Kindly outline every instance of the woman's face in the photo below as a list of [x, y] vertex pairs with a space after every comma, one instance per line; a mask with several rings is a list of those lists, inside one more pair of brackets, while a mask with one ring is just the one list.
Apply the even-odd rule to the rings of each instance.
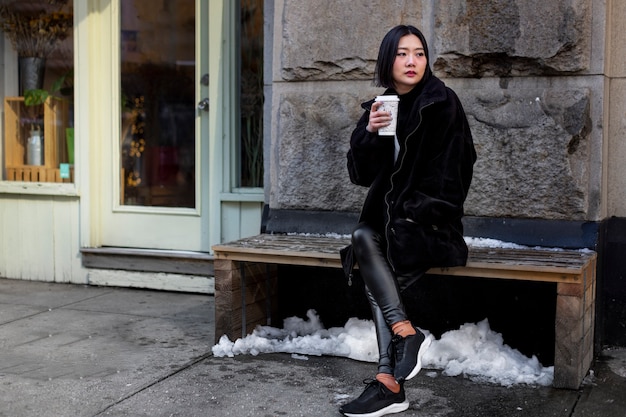
[[416, 35], [410, 34], [402, 37], [399, 42], [395, 60], [393, 66], [393, 70], [392, 74], [396, 91], [401, 95], [409, 92], [420, 82], [424, 75], [427, 64], [427, 58], [421, 41]]

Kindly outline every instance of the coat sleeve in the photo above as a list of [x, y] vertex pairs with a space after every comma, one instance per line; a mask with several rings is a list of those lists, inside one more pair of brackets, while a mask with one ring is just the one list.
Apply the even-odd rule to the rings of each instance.
[[393, 140], [389, 137], [381, 137], [376, 133], [370, 133], [365, 129], [369, 121], [369, 110], [366, 110], [358, 122], [356, 127], [351, 135], [350, 146], [347, 156], [347, 167], [352, 183], [366, 187], [370, 186], [386, 164], [385, 161], [390, 160], [393, 156]]
[[413, 185], [412, 190], [404, 202], [404, 211], [408, 217], [418, 223], [439, 225], [447, 223], [454, 219], [460, 219], [463, 215], [463, 206], [471, 182], [476, 155], [468, 122], [461, 104], [456, 95], [448, 89], [450, 95], [448, 103], [436, 118], [437, 123], [431, 123], [424, 133], [427, 142], [424, 146], [418, 159], [418, 166], [414, 168], [412, 181]]

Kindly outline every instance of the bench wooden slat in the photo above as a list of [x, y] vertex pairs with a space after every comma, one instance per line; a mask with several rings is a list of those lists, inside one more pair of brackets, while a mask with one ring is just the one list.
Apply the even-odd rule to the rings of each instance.
[[459, 267], [444, 269], [438, 268], [434, 268], [428, 271], [429, 274], [472, 277], [499, 279], [506, 279], [530, 281], [542, 282], [565, 283], [581, 283], [580, 271], [573, 272], [568, 274], [561, 271], [548, 271], [537, 268], [532, 269], [526, 268], [517, 268], [514, 266], [508, 266], [504, 265], [498, 269], [492, 264], [468, 263], [465, 267]]
[[330, 256], [324, 257], [311, 255], [293, 256], [287, 256], [283, 253], [270, 253], [266, 252], [248, 253], [244, 252], [240, 253], [228, 253], [220, 252], [222, 253], [215, 252], [216, 259], [222, 259], [243, 262], [263, 262], [267, 263], [308, 266], [322, 267], [341, 268], [341, 262], [339, 257]]
[[[535, 248], [530, 249], [470, 247], [469, 258], [466, 266], [451, 268], [433, 268], [428, 272], [433, 274], [510, 279], [566, 283], [579, 282], [581, 273], [595, 256], [594, 252], [558, 250]], [[324, 237], [305, 235], [256, 235], [255, 236], [228, 243], [213, 246], [216, 258], [247, 262], [260, 262], [337, 268], [341, 267], [339, 251], [350, 243], [349, 237]]]

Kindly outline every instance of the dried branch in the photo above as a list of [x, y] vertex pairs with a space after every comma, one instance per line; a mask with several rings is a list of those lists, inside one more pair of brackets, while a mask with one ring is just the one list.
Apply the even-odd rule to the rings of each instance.
[[46, 58], [69, 34], [73, 26], [73, 14], [60, 11], [33, 10], [19, 9], [5, 5], [0, 5], [0, 28], [9, 38], [13, 46], [20, 56]]

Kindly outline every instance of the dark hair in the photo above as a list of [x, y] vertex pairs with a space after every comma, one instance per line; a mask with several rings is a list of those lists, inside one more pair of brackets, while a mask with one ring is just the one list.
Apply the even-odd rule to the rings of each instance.
[[[390, 30], [385, 36], [382, 41], [379, 50], [378, 59], [376, 64], [374, 82], [377, 87], [394, 88], [393, 71], [393, 67], [400, 39], [405, 36], [412, 34], [417, 36], [423, 45], [425, 54], [428, 60], [428, 48], [426, 40], [423, 34], [416, 27], [409, 25], [398, 25]], [[430, 73], [428, 61], [426, 75]]]

